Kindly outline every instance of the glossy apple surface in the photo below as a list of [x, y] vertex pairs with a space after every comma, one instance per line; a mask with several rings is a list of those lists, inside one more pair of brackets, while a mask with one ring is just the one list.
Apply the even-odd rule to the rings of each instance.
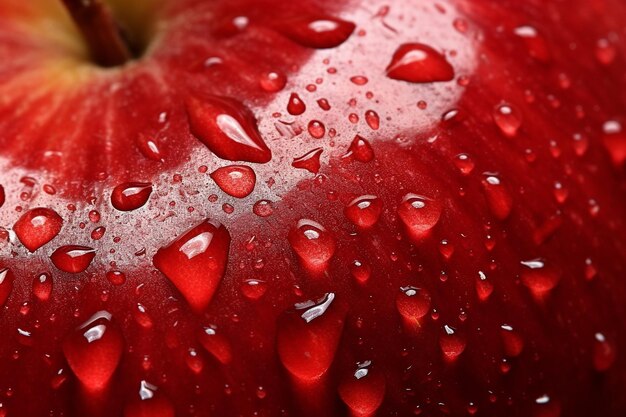
[[412, 416], [622, 416], [626, 411], [626, 280], [626, 120], [626, 6], [618, 0], [511, 1], [245, 0], [221, 1], [178, 0], [110, 1], [113, 12], [126, 28], [140, 57], [122, 66], [104, 69], [92, 63], [84, 41], [59, 0], [3, 0], [0, 4], [0, 324], [0, 416]]

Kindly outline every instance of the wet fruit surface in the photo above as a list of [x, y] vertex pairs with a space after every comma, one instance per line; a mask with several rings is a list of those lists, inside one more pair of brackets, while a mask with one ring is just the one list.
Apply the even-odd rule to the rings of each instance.
[[92, 64], [60, 2], [5, 0], [0, 6], [0, 148], [0, 417], [345, 416], [428, 416], [621, 417], [626, 411], [626, 333], [626, 181], [625, 6], [617, 0], [558, 2], [301, 1], [261, 0], [144, 2], [134, 7], [110, 1], [129, 28], [143, 21], [146, 46], [141, 58], [122, 67], [103, 69]]

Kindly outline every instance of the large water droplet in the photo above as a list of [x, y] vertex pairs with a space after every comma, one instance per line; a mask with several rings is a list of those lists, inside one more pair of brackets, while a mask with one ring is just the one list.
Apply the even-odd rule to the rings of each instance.
[[325, 375], [333, 362], [343, 328], [346, 308], [337, 302], [334, 293], [328, 293], [319, 299], [296, 304], [295, 309], [289, 310], [281, 315], [278, 322], [277, 345], [278, 352], [281, 362], [291, 375], [302, 381], [309, 382], [315, 382]]
[[329, 16], [312, 15], [302, 14], [291, 18], [282, 18], [278, 28], [283, 34], [295, 42], [307, 47], [321, 49], [332, 48], [338, 46], [347, 40], [353, 32], [356, 26], [353, 23]]
[[439, 344], [445, 360], [450, 361], [454, 361], [462, 354], [465, 349], [466, 345], [465, 339], [461, 337], [455, 329], [445, 324], [444, 330], [439, 339]]
[[225, 227], [219, 223], [206, 220], [183, 234], [168, 245], [158, 250], [153, 259], [154, 266], [162, 272], [177, 288], [196, 312], [201, 312], [207, 307], [221, 281], [227, 265], [231, 238], [229, 233]]
[[453, 68], [444, 56], [428, 45], [417, 43], [408, 43], [400, 46], [394, 54], [391, 61], [386, 70], [387, 76], [393, 79], [417, 83], [425, 83], [432, 82], [449, 81], [454, 78], [454, 72]]
[[427, 197], [416, 194], [410, 193], [405, 195], [402, 201], [398, 207], [398, 214], [408, 234], [415, 242], [419, 242], [426, 238], [439, 221], [441, 214], [442, 207], [438, 202]]
[[113, 322], [111, 314], [106, 311], [99, 311], [66, 337], [62, 346], [63, 352], [70, 367], [83, 386], [92, 391], [100, 391], [107, 386], [115, 371], [121, 358], [124, 345], [124, 341], [121, 332]]
[[372, 366], [372, 362], [368, 360], [358, 364], [355, 372], [341, 381], [338, 389], [339, 395], [350, 411], [352, 417], [370, 417], [374, 416], [384, 399], [386, 383], [384, 375]]
[[307, 268], [316, 271], [325, 270], [329, 262], [335, 253], [336, 245], [335, 238], [320, 224], [312, 220], [306, 219], [302, 219], [297, 222], [296, 227], [292, 228], [288, 235], [288, 239], [291, 246], [303, 265]]
[[211, 177], [222, 190], [233, 197], [240, 198], [244, 198], [253, 192], [256, 182], [256, 175], [253, 169], [247, 166], [239, 165], [233, 165], [219, 168], [210, 174]]
[[114, 208], [120, 211], [131, 211], [139, 208], [146, 204], [152, 192], [152, 184], [148, 183], [133, 182], [129, 182], [118, 185], [114, 188], [111, 195], [111, 202]]
[[344, 212], [345, 216], [356, 226], [363, 229], [369, 229], [377, 223], [382, 211], [382, 202], [378, 197], [371, 195], [364, 195], [354, 199], [345, 207]]
[[187, 103], [187, 111], [192, 134], [208, 147], [210, 151], [222, 159], [234, 161], [243, 161], [257, 163], [265, 163], [271, 160], [271, 152], [261, 137], [254, 117], [249, 109], [239, 102], [229, 98], [213, 96], [202, 100], [190, 98]]
[[42, 246], [49, 242], [57, 236], [61, 229], [63, 224], [63, 220], [54, 210], [47, 208], [35, 208], [24, 213], [15, 224], [13, 228], [18, 238], [27, 249], [32, 253]]
[[50, 256], [53, 263], [59, 270], [70, 273], [79, 273], [86, 270], [95, 256], [95, 250], [89, 247], [73, 245], [69, 245], [67, 246], [63, 246], [54, 251]]

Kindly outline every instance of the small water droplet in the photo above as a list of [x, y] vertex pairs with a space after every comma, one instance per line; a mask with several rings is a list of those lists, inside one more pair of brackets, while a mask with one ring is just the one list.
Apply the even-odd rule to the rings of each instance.
[[596, 43], [595, 56], [598, 62], [603, 65], [607, 66], [614, 62], [617, 54], [617, 50], [615, 46], [608, 40], [604, 38], [600, 38]]
[[344, 212], [345, 216], [356, 226], [363, 229], [367, 229], [370, 228], [376, 224], [382, 212], [382, 202], [378, 197], [371, 195], [364, 195], [354, 199], [345, 207]]
[[13, 229], [20, 242], [32, 253], [56, 237], [59, 233], [63, 224], [63, 220], [54, 210], [47, 208], [34, 208], [24, 213], [15, 224]]
[[486, 275], [483, 271], [479, 271], [477, 280], [476, 281], [476, 290], [478, 297], [480, 301], [485, 301], [489, 298], [492, 293], [494, 288], [492, 283], [488, 280]]
[[275, 72], [268, 72], [261, 75], [259, 82], [262, 89], [267, 92], [277, 92], [282, 90], [286, 86], [287, 78], [283, 74]]
[[273, 205], [271, 201], [267, 200], [258, 200], [253, 206], [253, 210], [254, 214], [260, 217], [268, 217], [272, 215], [273, 213]]
[[53, 286], [53, 282], [52, 278], [50, 274], [46, 272], [34, 276], [32, 287], [32, 293], [39, 301], [44, 302], [48, 300], [51, 294]]
[[512, 326], [505, 324], [500, 327], [500, 334], [503, 341], [504, 348], [505, 354], [509, 357], [516, 357], [520, 355], [522, 351], [524, 346], [524, 342], [522, 338], [518, 332], [514, 330]]
[[603, 143], [609, 154], [615, 166], [619, 167], [626, 162], [626, 132], [623, 130], [620, 122], [615, 120], [608, 120], [603, 125]]
[[439, 221], [442, 209], [440, 203], [427, 197], [412, 193], [408, 193], [403, 197], [402, 201], [398, 207], [398, 214], [408, 234], [416, 243], [420, 242], [425, 238], [430, 235], [431, 231]]
[[127, 404], [124, 409], [124, 417], [175, 417], [175, 411], [174, 407], [168, 398], [161, 394], [156, 386], [144, 380], [141, 380], [139, 390], [138, 397]]
[[485, 173], [485, 177], [482, 182], [485, 195], [489, 209], [496, 218], [500, 220], [505, 220], [510, 215], [513, 204], [513, 200], [511, 195], [507, 188], [503, 185], [501, 180], [497, 174], [493, 173]]
[[445, 325], [444, 330], [440, 337], [439, 342], [440, 347], [446, 361], [454, 361], [462, 354], [465, 349], [466, 345], [465, 339], [461, 337], [458, 333], [456, 329], [452, 328], [451, 326]]
[[454, 162], [456, 166], [463, 175], [469, 175], [473, 170], [475, 166], [474, 162], [468, 154], [462, 153], [455, 156]]
[[371, 129], [374, 130], [378, 130], [380, 126], [380, 119], [378, 115], [375, 111], [371, 110], [367, 110], [365, 114], [365, 118], [366, 122]]
[[84, 271], [88, 268], [95, 256], [95, 250], [89, 247], [74, 245], [66, 245], [68, 246], [63, 246], [54, 251], [50, 256], [53, 263], [59, 270], [70, 273], [79, 273]]
[[604, 372], [610, 369], [613, 365], [617, 357], [615, 344], [608, 340], [606, 336], [602, 333], [595, 333], [592, 351], [592, 361], [594, 369], [599, 372]]
[[336, 18], [328, 16], [302, 14], [292, 18], [282, 19], [278, 28], [287, 37], [303, 46], [318, 49], [324, 49], [337, 47], [346, 41], [354, 31], [355, 27], [353, 23]]
[[511, 104], [506, 103], [502, 103], [494, 108], [492, 116], [497, 126], [504, 135], [511, 138], [517, 135], [517, 133], [522, 124], [522, 118], [519, 110]]
[[530, 56], [535, 59], [542, 62], [548, 62], [551, 58], [550, 50], [544, 37], [534, 27], [527, 25], [514, 28], [514, 34], [523, 39]]
[[198, 338], [201, 344], [207, 352], [208, 352], [223, 365], [229, 364], [232, 360], [232, 349], [230, 343], [223, 333], [218, 331], [217, 327], [213, 326], [209, 326], [200, 330]]
[[306, 106], [297, 93], [292, 93], [290, 96], [287, 107], [288, 112], [292, 115], [299, 115], [303, 114], [306, 110]]
[[539, 258], [519, 262], [522, 265], [521, 278], [522, 283], [530, 290], [532, 294], [538, 301], [542, 301], [547, 295], [551, 291], [557, 286], [561, 276], [557, 269], [546, 264], [546, 260]]
[[396, 307], [406, 326], [411, 330], [416, 331], [421, 327], [423, 318], [429, 313], [431, 305], [431, 295], [424, 289], [411, 286], [401, 287], [399, 292], [396, 297]]
[[321, 121], [313, 120], [309, 122], [308, 127], [308, 131], [311, 136], [316, 139], [321, 139], [325, 134], [326, 130], [324, 125]]

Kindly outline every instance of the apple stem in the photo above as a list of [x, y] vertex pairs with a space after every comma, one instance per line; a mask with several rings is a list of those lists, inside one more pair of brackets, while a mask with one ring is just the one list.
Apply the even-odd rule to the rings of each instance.
[[131, 51], [127, 42], [122, 35], [120, 28], [111, 11], [101, 0], [62, 0], [66, 8], [83, 36], [89, 47], [92, 59], [98, 64], [104, 67], [110, 67], [122, 65], [133, 58]]

